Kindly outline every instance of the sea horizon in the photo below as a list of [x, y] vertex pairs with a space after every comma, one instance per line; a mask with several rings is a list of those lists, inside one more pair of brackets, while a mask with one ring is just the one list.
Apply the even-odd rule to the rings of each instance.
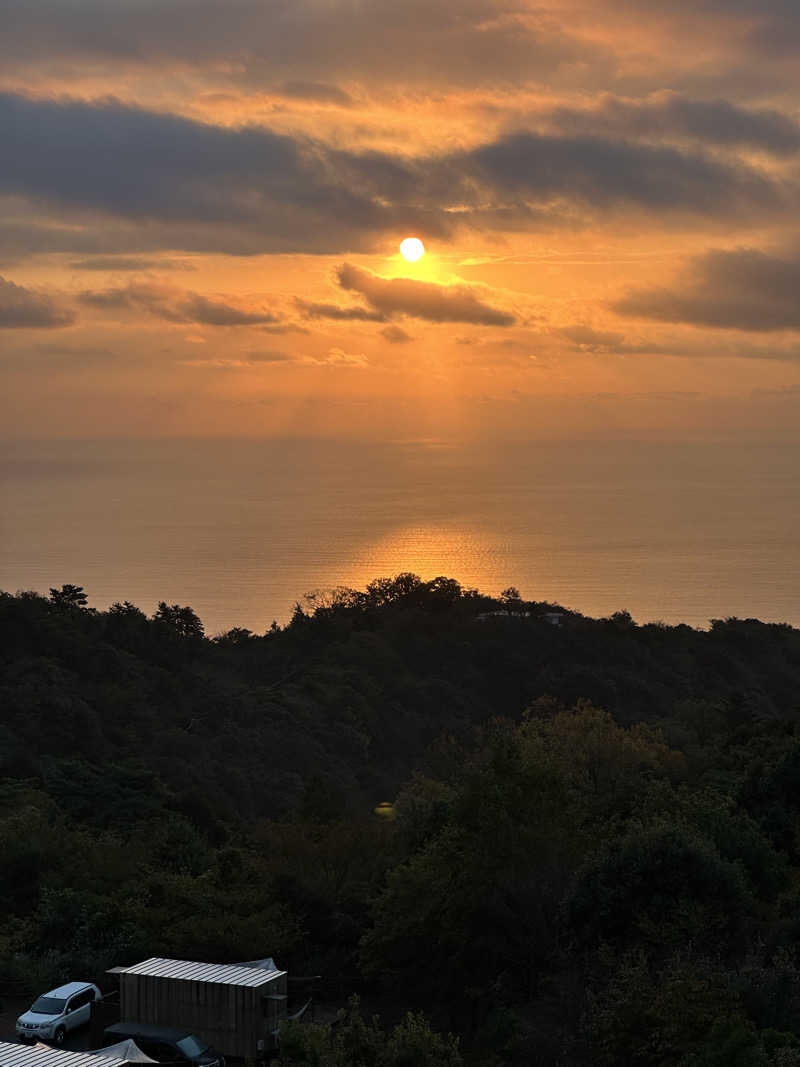
[[241, 625], [262, 633], [274, 619], [284, 624], [307, 592], [339, 586], [363, 588], [371, 579], [411, 571], [426, 580], [443, 574], [490, 596], [513, 584], [525, 599], [555, 602], [593, 618], [627, 609], [636, 621], [707, 627], [711, 619], [734, 616], [800, 625], [800, 584], [794, 520], [800, 506], [800, 446], [770, 443], [615, 441], [465, 442], [432, 439], [385, 442], [346, 441], [307, 436], [291, 438], [19, 439], [4, 446], [0, 472], [5, 506], [0, 541], [0, 589], [39, 591], [68, 582], [83, 585], [96, 608], [129, 599], [150, 615], [160, 600], [192, 605], [211, 634]]

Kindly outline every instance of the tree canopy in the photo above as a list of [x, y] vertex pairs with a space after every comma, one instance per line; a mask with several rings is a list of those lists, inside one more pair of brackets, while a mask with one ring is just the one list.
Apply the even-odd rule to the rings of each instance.
[[287, 1026], [280, 1061], [299, 1065], [504, 1064], [676, 1064], [800, 1064], [799, 844], [800, 631], [753, 620], [717, 620], [708, 631], [638, 624], [624, 611], [597, 621], [510, 590], [489, 598], [448, 579], [403, 574], [370, 582], [365, 590], [318, 591], [301, 600], [290, 624], [257, 634], [238, 627], [209, 639], [192, 608], [162, 601], [151, 618], [127, 600], [93, 611], [81, 586], [65, 585], [48, 596], [0, 594], [0, 912], [0, 973], [35, 992], [77, 975], [101, 979], [108, 967], [155, 955], [226, 962], [270, 953], [291, 973], [320, 974], [322, 997], [380, 1005], [382, 1024], [350, 1002], [334, 1027]]

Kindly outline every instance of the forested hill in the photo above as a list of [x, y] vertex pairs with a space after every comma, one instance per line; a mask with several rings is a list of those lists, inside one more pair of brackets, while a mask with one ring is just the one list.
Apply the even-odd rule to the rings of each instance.
[[[800, 630], [748, 620], [714, 621], [709, 630], [637, 624], [624, 612], [594, 621], [554, 605], [524, 601], [514, 589], [493, 600], [443, 577], [430, 582], [402, 575], [303, 600], [289, 624], [258, 636], [240, 628], [209, 639], [191, 607], [162, 603], [152, 619], [127, 602], [91, 611], [81, 587], [0, 597], [0, 977], [36, 992], [73, 977], [103, 979], [107, 967], [153, 956], [228, 962], [272, 955], [293, 973], [323, 974], [339, 995], [358, 989], [403, 1010], [424, 1009], [438, 1025], [460, 1033], [465, 1062], [476, 1064], [800, 1064], [800, 928], [796, 920], [800, 871]], [[339, 1053], [311, 1029], [287, 1037], [281, 1062], [324, 1067], [462, 1062], [419, 1018], [362, 1061], [352, 1049], [385, 1040], [353, 1017], [339, 1029]], [[383, 800], [395, 803], [388, 820], [373, 812]]]
[[389, 797], [413, 770], [431, 742], [442, 734], [461, 735], [495, 715], [517, 718], [528, 705], [544, 696], [568, 708], [583, 699], [610, 711], [619, 723], [668, 721], [688, 748], [725, 722], [786, 719], [800, 709], [800, 630], [748, 620], [715, 621], [707, 633], [684, 626], [638, 625], [623, 611], [600, 621], [565, 612], [558, 626], [545, 620], [545, 612], [564, 612], [557, 605], [523, 602], [513, 589], [500, 601], [482, 597], [447, 578], [425, 583], [411, 575], [372, 582], [365, 593], [344, 590], [306, 600], [287, 627], [258, 636], [240, 628], [209, 640], [192, 609], [163, 604], [152, 620], [126, 601], [103, 613], [86, 610], [63, 595], [47, 599], [29, 594], [0, 596], [0, 655], [2, 663], [0, 774], [41, 780], [67, 810], [88, 814], [105, 797], [94, 817], [112, 821], [150, 802], [162, 787], [195, 818], [213, 795], [208, 818], [278, 817], [320, 801], [343, 810]]

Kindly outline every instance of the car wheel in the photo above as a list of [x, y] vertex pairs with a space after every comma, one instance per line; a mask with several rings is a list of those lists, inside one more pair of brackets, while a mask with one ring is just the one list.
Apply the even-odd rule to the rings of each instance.
[[59, 1026], [56, 1030], [54, 1036], [55, 1043], [59, 1046], [63, 1045], [65, 1038], [66, 1034], [66, 1030], [63, 1026]]

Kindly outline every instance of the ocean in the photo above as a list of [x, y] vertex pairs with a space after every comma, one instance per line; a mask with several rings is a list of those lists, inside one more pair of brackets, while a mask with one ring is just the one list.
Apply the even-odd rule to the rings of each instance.
[[707, 626], [710, 619], [740, 616], [800, 625], [800, 447], [767, 445], [547, 442], [508, 446], [429, 442], [357, 443], [308, 438], [300, 440], [134, 440], [5, 442], [1, 458], [0, 589], [41, 591], [67, 582], [82, 585], [97, 608], [128, 599], [150, 614], [160, 600], [193, 606], [210, 635], [240, 625], [262, 633], [274, 619], [283, 624], [307, 592], [343, 585], [362, 589], [370, 579], [410, 570], [426, 579], [444, 574], [490, 595], [515, 585], [526, 599], [553, 601], [595, 617], [626, 608], [636, 620]]

